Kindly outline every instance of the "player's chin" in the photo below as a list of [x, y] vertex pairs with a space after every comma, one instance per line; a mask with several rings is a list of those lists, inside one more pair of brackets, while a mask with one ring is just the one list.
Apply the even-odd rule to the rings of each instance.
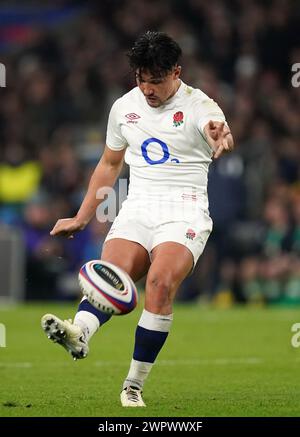
[[159, 107], [161, 103], [159, 99], [155, 98], [146, 98], [146, 100], [149, 106], [154, 107]]

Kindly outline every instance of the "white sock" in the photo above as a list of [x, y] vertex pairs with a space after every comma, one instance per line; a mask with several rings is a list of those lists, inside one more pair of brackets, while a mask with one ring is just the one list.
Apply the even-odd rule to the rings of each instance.
[[80, 310], [82, 311], [77, 312], [75, 316], [74, 321], [73, 323], [81, 328], [84, 334], [87, 341], [91, 340], [90, 339], [95, 333], [98, 329], [100, 325], [98, 318], [93, 314], [87, 311]]
[[132, 359], [131, 362], [129, 372], [123, 385], [123, 389], [129, 386], [135, 387], [139, 389], [142, 389], [144, 382], [146, 379], [152, 368], [153, 364], [154, 363], [143, 362]]

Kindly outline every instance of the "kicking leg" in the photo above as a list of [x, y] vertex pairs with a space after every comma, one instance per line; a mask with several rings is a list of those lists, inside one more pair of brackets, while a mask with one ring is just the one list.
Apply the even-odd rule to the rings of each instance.
[[[85, 297], [80, 302], [73, 324], [67, 320], [63, 321], [54, 315], [50, 314], [43, 315], [41, 323], [43, 330], [52, 341], [62, 345], [72, 355], [74, 359], [85, 358], [88, 353], [88, 342], [98, 328], [108, 321], [112, 316], [100, 311], [91, 305]], [[123, 269], [135, 281], [141, 279], [147, 271], [150, 265], [150, 261], [148, 253], [140, 244], [124, 239], [117, 238], [110, 240], [105, 243], [101, 257], [101, 259], [110, 262]]]
[[[101, 256], [102, 261], [110, 262], [124, 270], [132, 279], [135, 282], [142, 278], [146, 273], [150, 265], [150, 261], [148, 253], [144, 247], [135, 242], [119, 238], [115, 238], [107, 241], [104, 246]], [[111, 318], [111, 315], [105, 313], [92, 306], [84, 296], [80, 304], [74, 320], [74, 324], [79, 325], [88, 341], [97, 330], [101, 326]]]
[[121, 396], [121, 402], [123, 406], [145, 406], [141, 396], [142, 387], [153, 365], [157, 356], [165, 342], [171, 326], [173, 317], [172, 310], [172, 304], [179, 286], [192, 269], [193, 265], [193, 255], [186, 247], [178, 243], [171, 242], [167, 242], [156, 246], [153, 250], [153, 261], [148, 273], [146, 284], [145, 308], [142, 314], [137, 327], [135, 337], [135, 343], [133, 357], [128, 375], [124, 382], [123, 389]]

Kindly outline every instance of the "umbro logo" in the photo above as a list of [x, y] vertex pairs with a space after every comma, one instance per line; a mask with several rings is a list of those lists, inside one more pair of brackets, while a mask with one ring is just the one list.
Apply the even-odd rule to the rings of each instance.
[[137, 123], [137, 120], [141, 118], [138, 114], [134, 113], [129, 113], [124, 116], [127, 118], [127, 123]]

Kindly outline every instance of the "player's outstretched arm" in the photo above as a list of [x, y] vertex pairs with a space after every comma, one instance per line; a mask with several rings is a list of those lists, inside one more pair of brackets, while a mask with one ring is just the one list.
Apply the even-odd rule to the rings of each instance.
[[113, 187], [121, 171], [124, 159], [125, 149], [118, 151], [113, 151], [106, 146], [103, 154], [91, 177], [87, 192], [79, 210], [75, 217], [62, 219], [58, 220], [49, 235], [55, 236], [59, 235], [69, 237], [67, 238], [72, 238], [73, 234], [85, 228], [94, 215], [98, 206], [101, 202], [101, 200], [97, 199], [97, 191], [103, 187]]
[[230, 129], [226, 126], [224, 122], [214, 121], [210, 120], [204, 127], [204, 130], [208, 144], [210, 145], [214, 152], [213, 157], [215, 159], [219, 158], [223, 152], [228, 152], [234, 150], [234, 141]]

